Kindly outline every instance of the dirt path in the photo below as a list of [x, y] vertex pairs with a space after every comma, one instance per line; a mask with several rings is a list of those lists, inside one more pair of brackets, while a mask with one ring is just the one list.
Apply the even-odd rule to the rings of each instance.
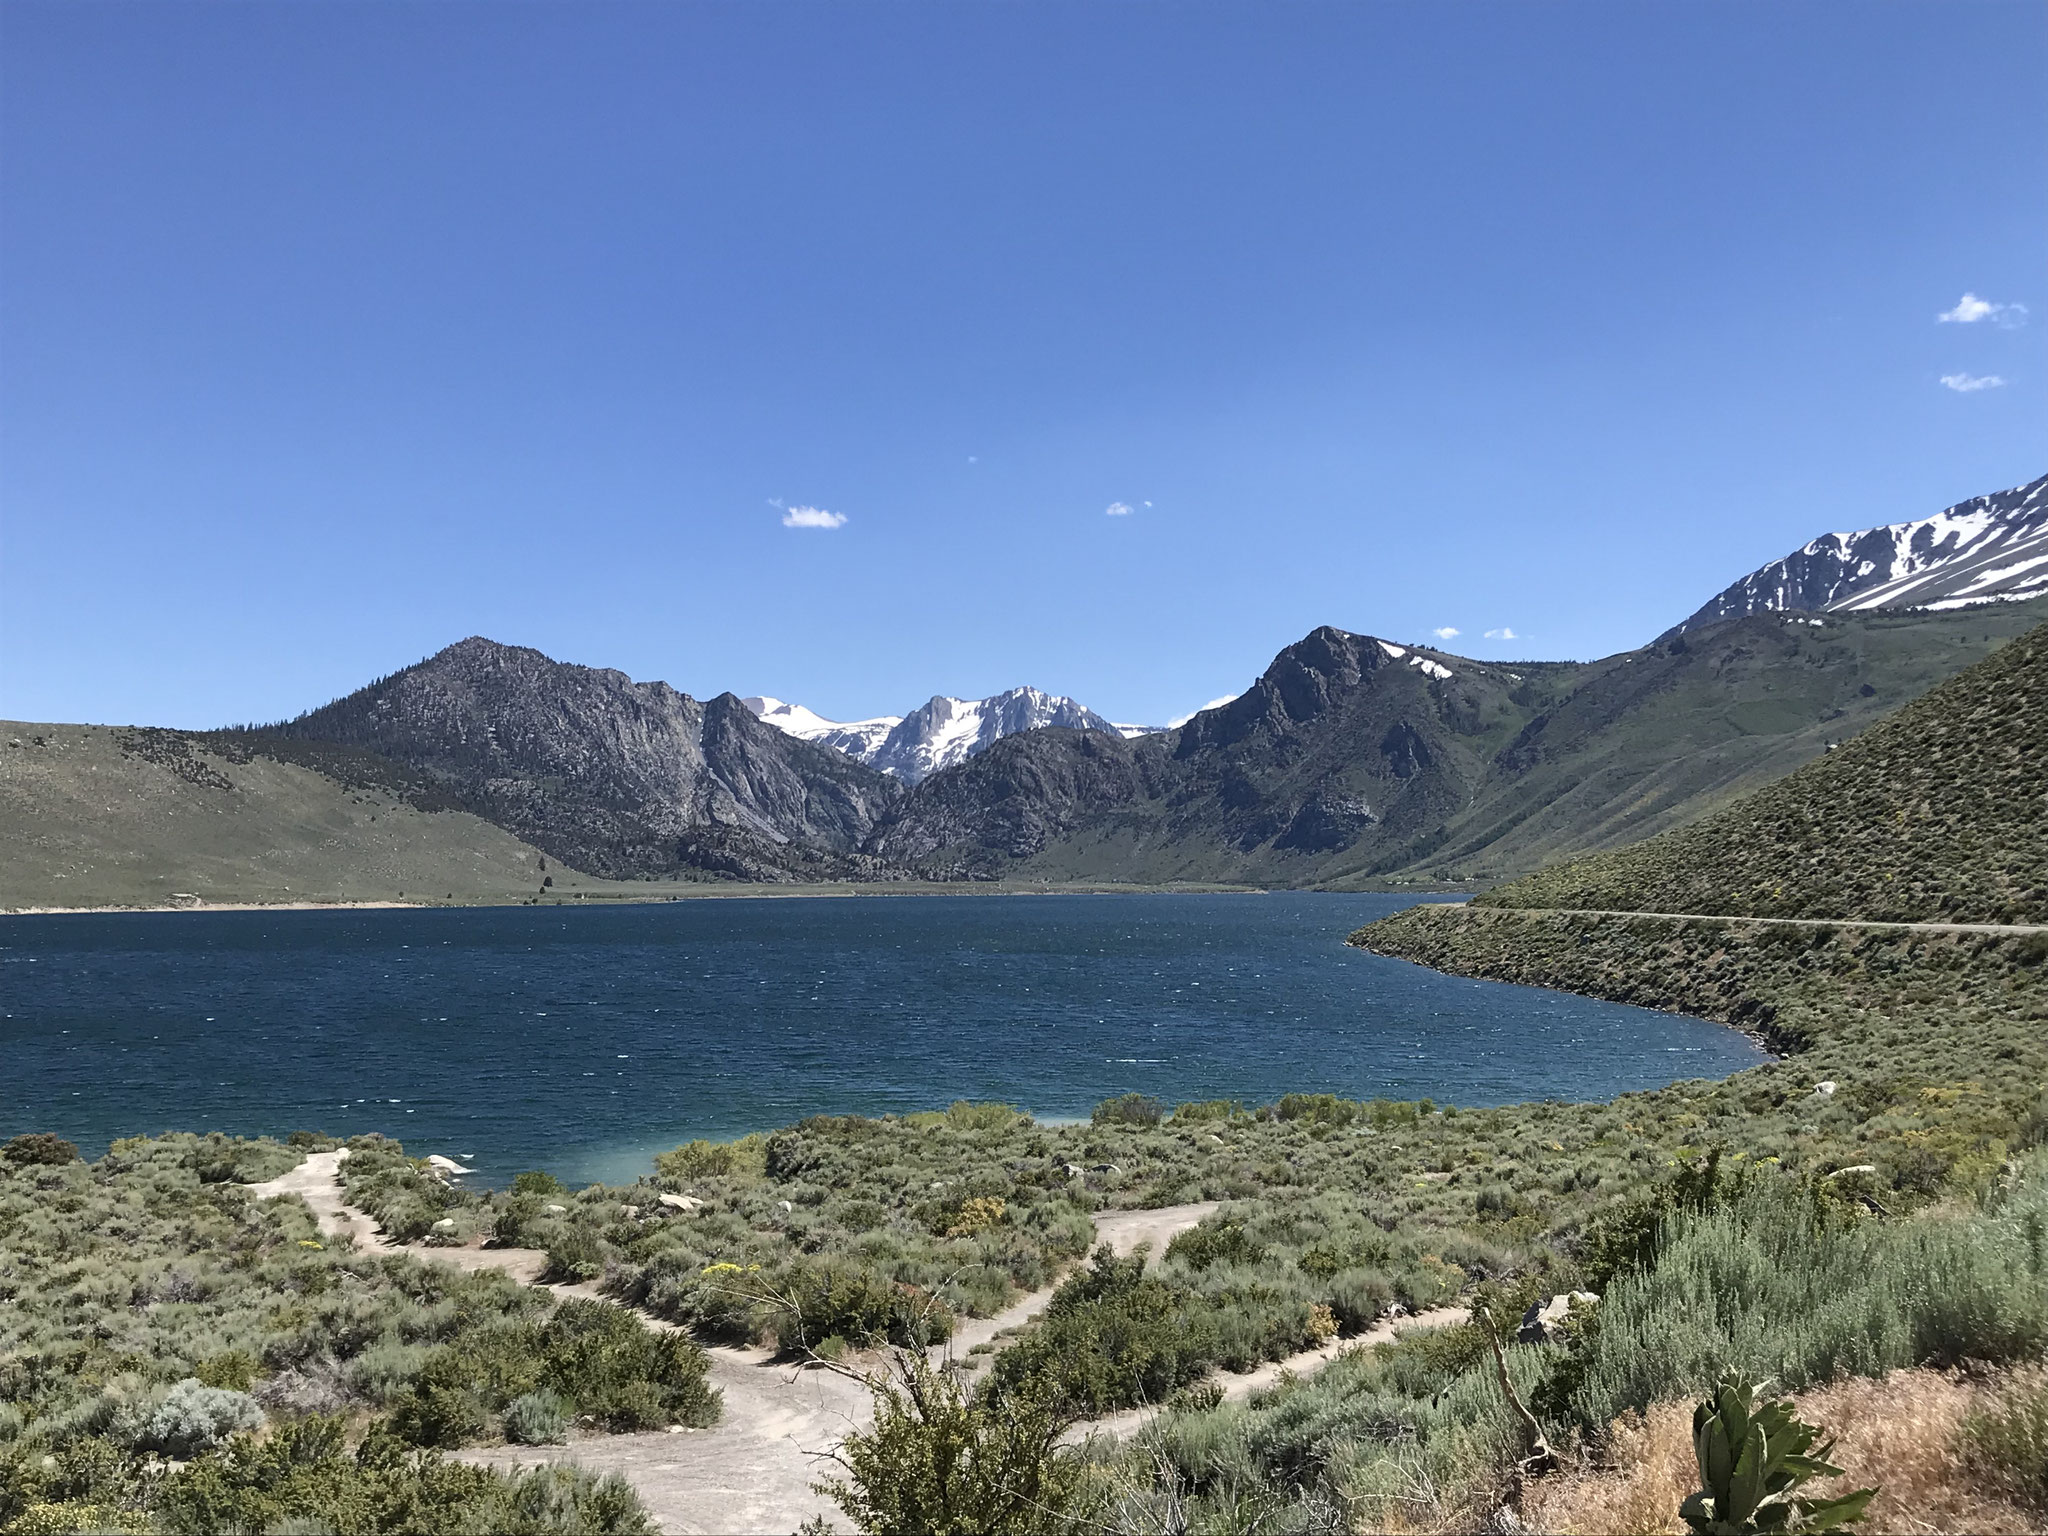
[[[831, 1470], [820, 1458], [872, 1413], [867, 1387], [835, 1371], [793, 1368], [765, 1351], [711, 1347], [709, 1381], [723, 1393], [722, 1421], [712, 1429], [595, 1436], [557, 1447], [502, 1446], [458, 1452], [457, 1460], [510, 1469], [559, 1461], [626, 1476], [666, 1533], [788, 1533], [813, 1515], [837, 1516], [837, 1507], [814, 1492], [810, 1484]], [[400, 1252], [470, 1270], [496, 1268], [532, 1285], [544, 1268], [545, 1255], [529, 1249], [396, 1245], [377, 1234], [372, 1218], [345, 1205], [338, 1176], [346, 1151], [310, 1154], [298, 1168], [278, 1179], [249, 1187], [258, 1198], [297, 1196], [310, 1206], [323, 1233], [334, 1239], [351, 1238], [363, 1252]], [[1123, 1256], [1146, 1244], [1155, 1255], [1179, 1232], [1192, 1227], [1218, 1207], [1212, 1202], [1156, 1209], [1104, 1212], [1095, 1217], [1098, 1236]], [[953, 1340], [935, 1355], [967, 1360], [969, 1350], [1027, 1322], [1047, 1305], [1054, 1291], [1050, 1287], [1025, 1296], [993, 1318], [962, 1319]], [[560, 1295], [598, 1297], [592, 1285], [546, 1286]], [[642, 1314], [649, 1327], [674, 1326]]]
[[1906, 930], [1922, 932], [2000, 935], [2024, 935], [2048, 933], [2048, 925], [2032, 924], [1957, 923], [1776, 917], [1716, 914], [1683, 914], [1595, 909], [1541, 908], [1477, 908], [1474, 910], [1659, 919], [1692, 922], [1734, 923]]
[[[1212, 1376], [1221, 1386], [1224, 1402], [1241, 1401], [1277, 1385], [1284, 1374], [1300, 1377], [1314, 1374], [1346, 1352], [1390, 1341], [1411, 1330], [1440, 1328], [1464, 1322], [1471, 1314], [1464, 1307], [1443, 1307], [1396, 1319], [1386, 1319], [1354, 1337], [1333, 1340], [1320, 1348], [1298, 1354], [1278, 1362], [1268, 1362], [1245, 1374]], [[1077, 1424], [1065, 1438], [1067, 1443], [1079, 1444], [1102, 1435], [1126, 1441], [1147, 1426], [1161, 1410], [1155, 1404]]]

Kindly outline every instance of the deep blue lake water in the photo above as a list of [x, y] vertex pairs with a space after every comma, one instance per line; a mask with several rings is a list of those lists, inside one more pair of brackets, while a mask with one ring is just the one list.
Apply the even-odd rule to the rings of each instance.
[[694, 1136], [727, 1137], [821, 1112], [900, 1113], [967, 1098], [1006, 1100], [1046, 1117], [1084, 1116], [1098, 1099], [1134, 1088], [1170, 1101], [1221, 1096], [1265, 1103], [1293, 1089], [1479, 1105], [1543, 1098], [1594, 1099], [1690, 1077], [1720, 1077], [1763, 1059], [1747, 1038], [1716, 1024], [1539, 990], [1449, 977], [1344, 947], [1353, 928], [1410, 903], [1402, 896], [1274, 894], [707, 899], [631, 907], [138, 914], [0, 919], [0, 1134], [53, 1129], [97, 1154], [111, 1137], [167, 1129], [394, 1134], [414, 1151], [473, 1157], [487, 1180], [540, 1165], [574, 1181], [630, 1178], [658, 1150]]

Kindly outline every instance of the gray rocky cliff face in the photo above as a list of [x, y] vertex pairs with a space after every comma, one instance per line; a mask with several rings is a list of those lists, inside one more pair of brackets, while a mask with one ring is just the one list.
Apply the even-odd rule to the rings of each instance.
[[359, 746], [425, 770], [482, 813], [566, 861], [600, 875], [624, 877], [697, 870], [745, 878], [836, 878], [877, 873], [858, 847], [903, 790], [887, 777], [850, 758], [766, 726], [729, 693], [703, 703], [660, 682], [635, 683], [622, 672], [557, 663], [535, 650], [473, 638], [274, 730], [274, 734]]

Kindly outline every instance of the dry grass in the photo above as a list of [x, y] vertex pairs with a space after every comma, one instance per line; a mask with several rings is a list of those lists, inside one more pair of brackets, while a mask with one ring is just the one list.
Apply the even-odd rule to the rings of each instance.
[[[1916, 1368], [1894, 1372], [1882, 1379], [1851, 1379], [1795, 1396], [1800, 1415], [1837, 1438], [1833, 1460], [1847, 1475], [1816, 1490], [1832, 1496], [1875, 1483], [1881, 1490], [1863, 1529], [1886, 1533], [1959, 1532], [2012, 1536], [2043, 1531], [2040, 1519], [1975, 1487], [1956, 1453], [1957, 1431], [1970, 1411], [1993, 1401], [2001, 1383]], [[1611, 1427], [1603, 1451], [1614, 1470], [1574, 1474], [1537, 1485], [1525, 1500], [1524, 1518], [1534, 1529], [1566, 1536], [1636, 1536], [1684, 1532], [1677, 1507], [1697, 1486], [1690, 1436], [1691, 1403], [1669, 1402], [1653, 1406], [1645, 1416], [1626, 1415]]]

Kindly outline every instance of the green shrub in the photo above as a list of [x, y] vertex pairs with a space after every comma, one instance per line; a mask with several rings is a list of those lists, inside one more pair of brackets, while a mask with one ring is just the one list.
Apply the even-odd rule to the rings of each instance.
[[543, 1171], [534, 1170], [519, 1173], [514, 1177], [511, 1187], [512, 1193], [520, 1195], [549, 1196], [560, 1195], [565, 1189], [555, 1177]]
[[1165, 1256], [1199, 1272], [1219, 1263], [1256, 1265], [1265, 1259], [1265, 1249], [1246, 1234], [1241, 1224], [1234, 1220], [1206, 1221], [1176, 1235], [1168, 1244]]
[[508, 1404], [503, 1419], [505, 1438], [514, 1443], [536, 1445], [564, 1443], [571, 1418], [570, 1404], [556, 1393], [541, 1391], [522, 1395]]
[[207, 1386], [192, 1377], [176, 1383], [147, 1421], [137, 1442], [144, 1448], [158, 1450], [171, 1457], [189, 1459], [220, 1446], [234, 1433], [258, 1427], [265, 1422], [263, 1412], [246, 1392]]
[[914, 1286], [889, 1281], [870, 1267], [840, 1259], [811, 1259], [791, 1267], [779, 1292], [777, 1332], [784, 1352], [810, 1351], [829, 1336], [864, 1345], [888, 1342], [908, 1347], [939, 1343], [952, 1335], [952, 1313], [939, 1298]]
[[946, 1113], [948, 1124], [954, 1130], [970, 1133], [1004, 1130], [1027, 1118], [1012, 1105], [993, 1102], [976, 1102], [961, 1100], [951, 1104]]
[[504, 1324], [467, 1334], [435, 1351], [421, 1367], [414, 1388], [395, 1405], [390, 1423], [399, 1437], [415, 1445], [453, 1447], [482, 1437], [514, 1401], [545, 1391], [565, 1401], [569, 1411], [617, 1432], [679, 1424], [702, 1426], [717, 1421], [719, 1397], [706, 1381], [708, 1363], [702, 1350], [677, 1331], [647, 1329], [635, 1315], [609, 1303], [576, 1298], [562, 1302], [545, 1322]]
[[1768, 1377], [1793, 1390], [1846, 1375], [1880, 1375], [1898, 1366], [2026, 1359], [2048, 1345], [2048, 1280], [2022, 1234], [2044, 1196], [2035, 1181], [1996, 1215], [1946, 1220], [1883, 1221], [1863, 1216], [1857, 1207], [1820, 1200], [1792, 1178], [1752, 1184], [1725, 1205], [1670, 1216], [1652, 1266], [1618, 1276], [1609, 1286], [1570, 1368], [1577, 1379], [1567, 1394], [1569, 1415], [1589, 1429], [1675, 1392], [1711, 1389], [1726, 1361], [1753, 1378]]
[[49, 1132], [18, 1134], [0, 1147], [0, 1159], [17, 1166], [60, 1166], [78, 1161], [80, 1154], [76, 1145]]
[[942, 1536], [1053, 1536], [1073, 1530], [1069, 1517], [1076, 1504], [1083, 1472], [1078, 1456], [1058, 1446], [1065, 1421], [1044, 1397], [1016, 1391], [999, 1400], [969, 1400], [953, 1377], [933, 1372], [920, 1353], [906, 1356], [902, 1384], [875, 1384], [873, 1424], [848, 1435], [837, 1452], [847, 1474], [820, 1485], [861, 1531], [887, 1536], [913, 1532]]
[[548, 1242], [543, 1280], [555, 1283], [586, 1283], [603, 1277], [606, 1267], [607, 1247], [600, 1237], [585, 1229], [572, 1227], [556, 1230]]
[[654, 1160], [657, 1175], [666, 1181], [686, 1183], [705, 1178], [729, 1176], [737, 1170], [740, 1161], [734, 1145], [699, 1139], [657, 1155]]
[[1364, 1331], [1384, 1315], [1394, 1300], [1393, 1286], [1383, 1274], [1374, 1269], [1353, 1268], [1338, 1272], [1330, 1281], [1329, 1304], [1343, 1333], [1350, 1334]]
[[1207, 1101], [1185, 1102], [1177, 1106], [1171, 1117], [1176, 1124], [1185, 1123], [1196, 1124], [1222, 1121], [1226, 1122], [1243, 1117], [1246, 1112], [1241, 1101], [1220, 1099]]
[[1022, 1393], [1060, 1406], [1063, 1411], [1091, 1415], [1146, 1403], [1163, 1403], [1176, 1389], [1202, 1373], [1217, 1358], [1220, 1340], [1213, 1311], [1194, 1305], [1191, 1293], [1147, 1273], [1142, 1255], [1123, 1260], [1106, 1246], [1098, 1249], [1089, 1268], [1064, 1283], [1055, 1294], [1042, 1321], [1024, 1339], [996, 1357], [989, 1389], [998, 1399]]
[[153, 1504], [157, 1526], [171, 1536], [204, 1536], [231, 1530], [328, 1529], [369, 1536], [410, 1536], [414, 1533], [516, 1531], [525, 1536], [641, 1536], [656, 1529], [629, 1486], [615, 1476], [601, 1479], [573, 1468], [550, 1466], [510, 1475], [411, 1452], [388, 1436], [372, 1432], [352, 1456], [346, 1452], [343, 1420], [315, 1418], [281, 1426], [261, 1444], [243, 1437], [166, 1478]]
[[1151, 1127], [1160, 1125], [1165, 1113], [1164, 1105], [1156, 1097], [1136, 1092], [1129, 1092], [1096, 1104], [1091, 1114], [1091, 1124], [1098, 1126], [1112, 1126], [1121, 1125]]
[[246, 1392], [254, 1382], [260, 1370], [260, 1362], [246, 1350], [232, 1349], [207, 1357], [198, 1363], [194, 1375], [204, 1386]]

